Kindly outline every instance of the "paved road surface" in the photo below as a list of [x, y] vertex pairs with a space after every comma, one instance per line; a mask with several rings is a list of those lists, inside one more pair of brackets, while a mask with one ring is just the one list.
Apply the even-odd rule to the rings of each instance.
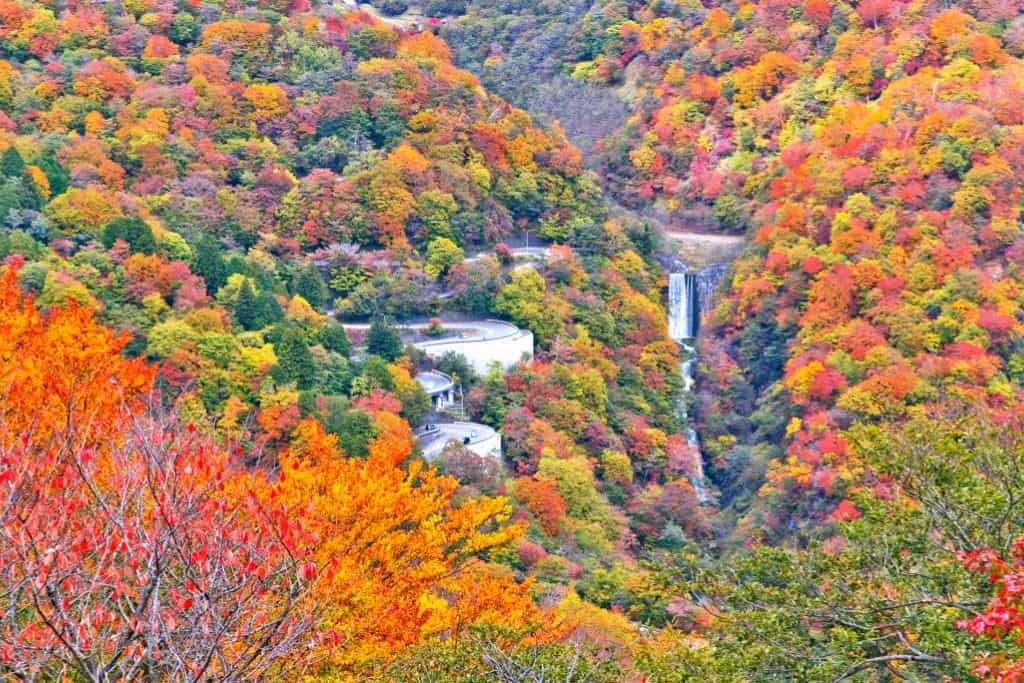
[[[517, 247], [511, 249], [513, 256], [518, 259], [546, 259], [550, 252], [550, 247], [546, 246], [532, 247]], [[468, 256], [464, 259], [466, 263], [477, 261], [494, 254], [494, 251], [486, 251]]]
[[423, 450], [424, 458], [428, 460], [434, 460], [439, 457], [444, 448], [450, 441], [454, 440], [464, 443], [469, 439], [468, 445], [479, 443], [495, 437], [495, 430], [485, 425], [474, 423], [456, 422], [458, 423], [440, 423], [417, 428], [415, 433]]
[[[442, 321], [442, 327], [448, 331], [462, 333], [459, 339], [470, 340], [487, 340], [511, 336], [519, 331], [513, 324], [495, 320], [472, 320], [453, 322]], [[429, 323], [404, 324], [398, 321], [397, 326], [400, 332], [406, 328], [421, 330], [429, 327]], [[343, 323], [342, 327], [348, 330], [367, 330], [371, 327], [369, 323]], [[451, 341], [451, 336], [438, 337], [438, 341]], [[423, 340], [422, 344], [429, 344], [431, 340]]]
[[416, 374], [415, 379], [430, 396], [434, 395], [448, 390], [454, 388], [453, 380], [445, 374], [434, 371], [424, 371]]

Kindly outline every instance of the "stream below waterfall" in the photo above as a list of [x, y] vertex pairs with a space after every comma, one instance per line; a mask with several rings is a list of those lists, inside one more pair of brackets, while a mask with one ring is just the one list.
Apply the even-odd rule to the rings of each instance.
[[669, 336], [679, 345], [681, 353], [680, 374], [684, 384], [684, 394], [679, 402], [678, 411], [680, 419], [685, 425], [687, 445], [691, 447], [693, 458], [691, 482], [699, 502], [704, 503], [710, 501], [711, 495], [704, 472], [699, 436], [688, 415], [688, 401], [694, 385], [693, 371], [697, 358], [697, 350], [694, 343], [701, 321], [711, 310], [714, 292], [724, 277], [726, 269], [723, 265], [715, 264], [696, 272], [689, 272], [683, 264], [676, 263], [681, 272], [670, 272], [668, 294], [668, 318]]

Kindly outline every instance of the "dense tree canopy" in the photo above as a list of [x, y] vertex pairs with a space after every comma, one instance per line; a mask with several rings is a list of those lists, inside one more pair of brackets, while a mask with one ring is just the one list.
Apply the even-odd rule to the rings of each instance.
[[[1021, 203], [1024, 24], [1019, 3], [775, 0], [744, 4], [649, 1], [534, 3], [511, 0], [372, 4], [385, 18], [314, 3], [0, 2], [0, 259], [1, 509], [0, 670], [24, 678], [283, 678], [538, 681], [538, 670], [565, 680], [1015, 680], [1020, 677], [1020, 418], [1024, 377]], [[666, 338], [664, 266], [686, 257], [659, 238], [659, 229], [744, 234], [749, 244], [730, 269], [693, 349]], [[430, 358], [408, 343], [466, 318], [501, 317], [535, 334], [534, 359], [478, 372], [461, 356]], [[501, 462], [454, 442], [427, 466], [409, 428], [440, 418], [416, 375], [431, 368], [447, 373], [454, 386], [444, 419], [472, 419], [501, 431]], [[688, 394], [683, 369], [697, 366], [697, 394]], [[536, 119], [482, 87], [533, 108]]]

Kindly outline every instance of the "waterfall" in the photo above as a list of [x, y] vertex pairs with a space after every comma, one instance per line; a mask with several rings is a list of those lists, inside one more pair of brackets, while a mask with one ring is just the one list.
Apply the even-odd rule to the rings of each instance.
[[711, 312], [715, 292], [726, 274], [726, 266], [722, 264], [712, 264], [695, 273], [688, 270], [685, 265], [676, 262], [676, 267], [680, 270], [669, 274], [668, 301], [668, 316], [669, 336], [677, 342], [682, 342], [696, 337], [701, 320]]
[[694, 381], [692, 373], [696, 358], [689, 358], [681, 363], [681, 373], [684, 384], [684, 390], [688, 393], [692, 391]]
[[[693, 450], [693, 474], [690, 481], [698, 501], [703, 504], [711, 501], [711, 493], [707, 485], [706, 477], [704, 473], [703, 460], [698, 433], [693, 427], [689, 420], [686, 402], [688, 398], [684, 395], [679, 402], [678, 409], [680, 418], [686, 424], [685, 433], [687, 445]], [[692, 373], [696, 358], [691, 355], [680, 363], [680, 372], [684, 385], [684, 390], [688, 395], [692, 390], [694, 381]], [[694, 353], [694, 348], [680, 344], [682, 351], [688, 355]]]
[[[686, 394], [692, 391], [694, 382], [693, 371], [696, 360], [696, 349], [687, 343], [696, 336], [701, 319], [710, 313], [716, 289], [725, 276], [726, 266], [717, 263], [707, 267], [694, 274], [688, 271], [681, 263], [681, 272], [669, 273], [668, 318], [669, 336], [678, 343], [685, 358], [680, 364], [680, 372]], [[704, 503], [711, 501], [711, 494], [704, 473], [699, 437], [689, 420], [685, 395], [678, 405], [680, 418], [686, 425], [686, 443], [693, 449], [695, 462], [691, 482], [699, 502]]]
[[669, 336], [677, 342], [692, 338], [696, 335], [699, 312], [698, 301], [698, 276], [687, 272], [669, 274], [668, 312]]

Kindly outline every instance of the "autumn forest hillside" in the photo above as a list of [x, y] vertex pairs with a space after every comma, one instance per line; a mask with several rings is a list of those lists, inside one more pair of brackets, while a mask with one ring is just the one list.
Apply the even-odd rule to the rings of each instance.
[[[0, 0], [0, 673], [23, 680], [626, 681], [1024, 681], [1024, 235], [1021, 220], [1024, 149], [1024, 6], [1019, 2], [764, 0], [759, 2], [446, 0], [373, 2], [365, 11], [304, 0], [232, 2], [193, 0]], [[459, 354], [429, 355], [423, 339], [450, 339], [481, 319], [501, 319], [533, 334], [534, 354], [481, 368]], [[482, 454], [455, 440], [427, 459], [419, 439], [452, 420], [501, 433], [501, 452]], [[744, 245], [736, 260], [693, 263], [680, 238]], [[677, 335], [666, 323], [681, 307], [702, 318]], [[428, 395], [427, 375], [452, 381], [449, 399]], [[697, 290], [678, 298], [686, 267]]]
[[[689, 587], [692, 612], [706, 611], [714, 641], [742, 662], [710, 667], [703, 676], [789, 680], [1018, 679], [1021, 669], [1011, 642], [1018, 627], [1012, 573], [1019, 570], [1016, 460], [1019, 454], [1021, 291], [1021, 62], [1024, 21], [1019, 3], [809, 2], [758, 3], [612, 2], [588, 6], [543, 4], [506, 15], [492, 11], [502, 3], [473, 2], [447, 32], [461, 60], [491, 82], [526, 82], [524, 64], [533, 64], [554, 83], [567, 76], [592, 93], [613, 92], [629, 102], [629, 116], [599, 142], [590, 163], [616, 202], [658, 217], [671, 229], [745, 233], [750, 245], [735, 263], [701, 337], [699, 428], [708, 473], [720, 493], [715, 525], [725, 562], [706, 562], [706, 549], [671, 562], [665, 584]], [[973, 668], [954, 626], [1000, 639], [985, 646], [991, 658]], [[999, 598], [989, 604], [959, 564], [999, 585]], [[557, 31], [569, 38], [546, 55], [532, 53], [528, 37], [549, 37]]]

